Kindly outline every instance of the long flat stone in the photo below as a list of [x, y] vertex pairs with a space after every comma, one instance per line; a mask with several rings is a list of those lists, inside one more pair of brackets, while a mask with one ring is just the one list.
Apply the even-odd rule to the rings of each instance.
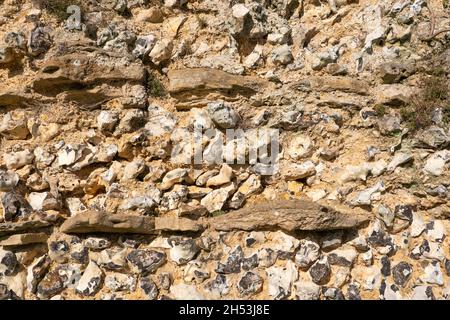
[[0, 246], [18, 246], [39, 243], [46, 243], [49, 236], [45, 233], [27, 233], [25, 234], [15, 234], [4, 238], [0, 240]]
[[145, 75], [143, 65], [138, 63], [125, 64], [121, 63], [119, 59], [110, 64], [98, 63], [101, 58], [101, 53], [97, 52], [89, 53], [84, 54], [68, 54], [54, 58], [46, 62], [41, 69], [34, 80], [33, 85], [33, 89], [37, 92], [45, 95], [58, 93], [69, 90], [79, 90], [82, 86], [97, 85], [104, 83], [118, 81], [126, 81], [142, 83]]
[[30, 231], [30, 230], [34, 231], [38, 229], [50, 226], [51, 224], [50, 222], [39, 220], [28, 220], [30, 221], [10, 222], [0, 223], [0, 236], [17, 233], [25, 231]]
[[185, 218], [167, 217], [155, 217], [155, 230], [168, 231], [193, 232], [199, 231], [203, 229], [202, 220], [197, 221]]
[[239, 95], [246, 96], [250, 96], [254, 94], [267, 84], [267, 82], [257, 77], [249, 76], [234, 75], [221, 70], [208, 68], [186, 68], [182, 69], [172, 70], [168, 72], [169, 84], [168, 91], [172, 96], [180, 101], [176, 108], [183, 108], [187, 109], [191, 107], [204, 104], [213, 99], [233, 100]]
[[21, 106], [30, 104], [32, 101], [32, 96], [29, 94], [24, 93], [22, 90], [18, 89], [13, 90], [5, 89], [0, 89], [0, 106]]
[[301, 230], [308, 231], [319, 231], [354, 228], [362, 224], [370, 219], [370, 214], [363, 210], [358, 208], [351, 208], [333, 201], [322, 201], [318, 203], [305, 200], [290, 200], [288, 201], [276, 201], [259, 204], [216, 217], [209, 219], [209, 226], [214, 229], [220, 231], [242, 230], [249, 231], [261, 229], [266, 230], [277, 229], [281, 229], [289, 231]]
[[95, 211], [86, 211], [69, 218], [60, 226], [60, 231], [64, 233], [93, 233], [97, 232], [110, 233], [150, 234], [155, 234], [155, 229], [154, 218], [146, 216], [139, 216], [123, 214], [109, 214], [105, 212]]

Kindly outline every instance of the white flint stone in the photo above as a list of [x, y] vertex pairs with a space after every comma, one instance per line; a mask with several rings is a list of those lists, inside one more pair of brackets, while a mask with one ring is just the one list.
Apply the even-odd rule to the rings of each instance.
[[86, 295], [93, 295], [100, 287], [102, 281], [103, 275], [102, 270], [98, 267], [96, 263], [92, 261], [90, 261], [79, 281], [76, 287], [76, 291], [81, 294]]
[[19, 169], [27, 165], [32, 163], [34, 159], [34, 155], [31, 151], [27, 149], [27, 150], [4, 154], [4, 161], [8, 169]]
[[237, 4], [232, 7], [232, 14], [234, 18], [238, 19], [242, 19], [246, 17], [249, 13], [250, 12], [247, 7], [246, 7], [242, 4]]
[[266, 269], [266, 273], [268, 278], [268, 294], [274, 299], [279, 300], [289, 296], [291, 292], [291, 288], [293, 283], [297, 280], [298, 276], [298, 272], [296, 267], [294, 263], [289, 260], [284, 267], [278, 266], [273, 266]]
[[195, 285], [182, 284], [178, 284], [176, 285], [172, 285], [170, 288], [170, 293], [176, 301], [177, 300], [204, 300], [205, 298], [198, 290]]
[[436, 176], [439, 176], [443, 174], [445, 165], [450, 159], [450, 151], [448, 150], [442, 150], [437, 152], [428, 158], [424, 168], [423, 171], [428, 174]]
[[299, 282], [294, 283], [294, 286], [295, 294], [298, 300], [319, 300], [320, 298], [320, 291], [321, 287], [315, 283], [311, 282], [297, 281]]
[[415, 238], [416, 237], [420, 236], [425, 229], [426, 227], [426, 225], [421, 214], [418, 212], [413, 212], [413, 220], [411, 224], [411, 236]]
[[397, 167], [403, 164], [408, 162], [413, 159], [413, 156], [411, 154], [407, 153], [399, 152], [398, 154], [397, 152], [387, 167], [387, 171], [390, 172], [394, 171]]
[[424, 275], [420, 278], [426, 283], [431, 284], [435, 284], [441, 286], [444, 284], [443, 274], [439, 265], [439, 262], [435, 261], [432, 262], [427, 265], [424, 270]]

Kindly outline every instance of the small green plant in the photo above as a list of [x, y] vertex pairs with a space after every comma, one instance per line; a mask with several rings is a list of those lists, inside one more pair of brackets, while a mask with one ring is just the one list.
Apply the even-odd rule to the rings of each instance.
[[156, 78], [150, 75], [147, 81], [147, 87], [149, 92], [151, 96], [157, 97], [161, 97], [165, 95], [165, 89], [162, 83]]
[[434, 68], [431, 74], [436, 77], [440, 77], [445, 76], [446, 72], [444, 68], [442, 66], [438, 66]]
[[374, 111], [375, 111], [378, 117], [383, 117], [386, 113], [386, 107], [383, 105], [375, 105], [374, 107]]
[[395, 138], [398, 138], [402, 136], [402, 131], [400, 130], [394, 130], [394, 131], [387, 133], [387, 136]]
[[57, 18], [59, 22], [63, 21], [69, 18], [70, 14], [71, 13], [67, 13], [67, 8], [72, 5], [75, 5], [80, 7], [83, 8], [83, 5], [81, 0], [41, 0], [41, 7], [49, 13]]
[[434, 123], [432, 119], [434, 111], [438, 108], [442, 109], [444, 116], [444, 124], [448, 123], [450, 108], [449, 86], [445, 76], [443, 76], [431, 76], [424, 79], [421, 85], [422, 89], [415, 95], [413, 97], [410, 104], [404, 107], [400, 110], [400, 114], [410, 130], [415, 131], [422, 128], [426, 128]]
[[215, 211], [211, 213], [210, 212], [211, 217], [215, 217], [220, 216], [226, 213], [227, 212], [220, 210], [216, 210], [218, 211]]
[[200, 15], [198, 14], [196, 14], [195, 17], [196, 19], [200, 29], [202, 29], [206, 28], [208, 24], [207, 23], [206, 19]]

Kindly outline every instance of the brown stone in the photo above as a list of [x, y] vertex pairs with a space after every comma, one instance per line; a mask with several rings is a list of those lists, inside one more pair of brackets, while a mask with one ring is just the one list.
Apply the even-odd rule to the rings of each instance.
[[207, 104], [212, 99], [216, 99], [233, 100], [237, 95], [247, 96], [251, 96], [265, 86], [266, 82], [259, 78], [250, 76], [244, 76], [231, 74], [217, 69], [201, 68], [188, 68], [184, 69], [172, 70], [168, 72], [169, 82], [169, 86], [168, 91], [173, 97], [179, 100], [188, 100], [192, 103], [179, 103], [176, 108], [191, 108], [195, 106]]
[[28, 106], [33, 103], [32, 102], [32, 96], [29, 94], [23, 93], [25, 92], [20, 89], [16, 89], [12, 90], [8, 89], [0, 89], [0, 106], [20, 106], [18, 107]]
[[202, 224], [196, 221], [189, 219], [185, 218], [167, 217], [155, 217], [155, 230], [173, 231], [190, 232], [188, 231], [196, 232], [202, 230], [203, 228]]
[[46, 221], [38, 220], [29, 220], [31, 221], [10, 222], [0, 223], [0, 236], [10, 234], [17, 233], [23, 231], [33, 230], [34, 231], [37, 229], [47, 227], [51, 225], [51, 223]]
[[351, 208], [333, 201], [321, 201], [317, 203], [306, 200], [290, 200], [288, 201], [276, 201], [265, 203], [261, 203], [254, 206], [245, 208], [210, 219], [209, 224], [213, 229], [221, 231], [240, 230], [250, 231], [260, 229], [281, 229], [289, 231], [299, 230], [314, 231], [354, 228], [369, 220], [371, 216], [363, 210], [358, 208]]
[[15, 234], [4, 238], [0, 240], [0, 246], [16, 246], [32, 244], [39, 243], [46, 243], [48, 238], [48, 235], [44, 233], [28, 233], [24, 234]]
[[52, 59], [45, 63], [34, 80], [33, 85], [33, 89], [37, 92], [46, 95], [54, 95], [64, 91], [78, 90], [83, 86], [89, 86], [118, 81], [129, 81], [142, 83], [144, 78], [144, 69], [140, 63], [134, 63], [127, 65], [121, 65], [119, 59], [114, 60], [110, 57], [107, 58], [112, 61], [108, 64], [100, 64], [96, 61], [101, 58], [101, 53], [86, 53], [82, 54], [68, 54]]
[[154, 218], [152, 217], [121, 214], [109, 214], [105, 212], [93, 211], [86, 211], [69, 218], [61, 226], [60, 231], [64, 233], [93, 233], [97, 232], [114, 233], [152, 234], [155, 233], [154, 222]]
[[137, 16], [136, 19], [137, 22], [142, 22], [159, 23], [163, 22], [164, 18], [163, 13], [160, 9], [156, 7], [152, 7], [152, 8], [141, 11]]
[[375, 103], [382, 105], [400, 106], [409, 103], [410, 100], [414, 92], [414, 88], [406, 85], [400, 84], [383, 84], [372, 89], [373, 94], [375, 98]]

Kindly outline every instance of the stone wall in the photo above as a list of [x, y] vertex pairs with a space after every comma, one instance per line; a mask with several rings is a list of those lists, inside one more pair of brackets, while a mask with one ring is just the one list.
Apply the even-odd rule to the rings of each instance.
[[[450, 47], [450, 10], [447, 1], [245, 0], [112, 0], [102, 1], [2, 0], [0, 10], [0, 299], [450, 299], [449, 203], [450, 161], [449, 99]], [[281, 145], [274, 164], [263, 164], [264, 153], [253, 163], [248, 150], [239, 146], [254, 144], [264, 149], [276, 141]], [[227, 144], [226, 155], [242, 164], [216, 162], [221, 143]], [[226, 129], [242, 129], [247, 135], [230, 139]], [[194, 145], [199, 145], [203, 163], [194, 163]], [[191, 135], [201, 130], [210, 132], [196, 142]], [[260, 130], [276, 132], [277, 136], [259, 137]]]

